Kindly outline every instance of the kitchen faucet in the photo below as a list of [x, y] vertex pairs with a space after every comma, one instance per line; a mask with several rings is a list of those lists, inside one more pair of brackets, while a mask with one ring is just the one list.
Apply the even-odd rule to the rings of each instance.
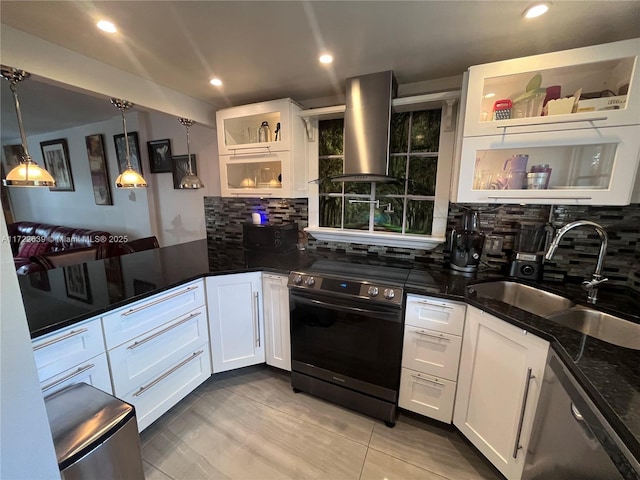
[[567, 232], [577, 227], [586, 226], [590, 226], [594, 228], [598, 234], [600, 239], [600, 249], [595, 270], [591, 281], [586, 281], [582, 282], [582, 288], [587, 291], [587, 299], [590, 304], [595, 304], [597, 300], [598, 289], [597, 287], [608, 280], [608, 278], [603, 278], [601, 274], [607, 247], [608, 236], [603, 227], [596, 223], [586, 220], [578, 220], [567, 224], [558, 231], [552, 241], [545, 255], [545, 260], [551, 260], [555, 253], [561, 240]]

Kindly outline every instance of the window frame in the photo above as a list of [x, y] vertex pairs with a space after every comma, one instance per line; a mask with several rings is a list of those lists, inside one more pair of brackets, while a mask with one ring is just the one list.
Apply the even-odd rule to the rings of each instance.
[[[456, 138], [456, 110], [454, 106], [459, 98], [460, 91], [402, 99], [402, 105], [394, 108], [394, 112], [418, 111], [441, 108], [441, 122], [432, 227], [431, 235], [412, 234], [389, 232], [353, 230], [319, 226], [319, 209], [320, 199], [317, 178], [310, 178], [308, 204], [309, 226], [304, 230], [317, 239], [323, 241], [342, 242], [430, 250], [445, 242], [452, 168], [453, 170]], [[308, 136], [308, 158], [310, 176], [317, 175], [319, 168], [318, 120], [343, 117], [344, 110], [336, 106], [318, 110], [317, 116], [309, 111], [303, 111], [302, 117], [305, 122]], [[438, 96], [443, 98], [429, 99]]]

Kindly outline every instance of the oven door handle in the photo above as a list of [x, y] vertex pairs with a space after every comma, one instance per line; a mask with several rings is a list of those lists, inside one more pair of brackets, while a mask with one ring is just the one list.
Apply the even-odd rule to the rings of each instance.
[[373, 310], [350, 306], [332, 304], [324, 301], [297, 296], [292, 295], [291, 297], [294, 302], [319, 307], [326, 308], [337, 311], [354, 313], [371, 316], [379, 319], [402, 323], [401, 309], [395, 312], [386, 312], [378, 310]]

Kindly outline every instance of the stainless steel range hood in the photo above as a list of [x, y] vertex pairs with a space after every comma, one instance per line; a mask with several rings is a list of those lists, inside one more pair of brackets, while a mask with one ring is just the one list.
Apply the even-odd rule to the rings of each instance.
[[346, 88], [346, 109], [344, 123], [344, 175], [331, 177], [331, 181], [368, 182], [381, 182], [398, 181], [388, 175], [390, 129], [391, 111], [391, 101], [397, 91], [397, 85], [392, 71], [381, 72], [347, 79]]

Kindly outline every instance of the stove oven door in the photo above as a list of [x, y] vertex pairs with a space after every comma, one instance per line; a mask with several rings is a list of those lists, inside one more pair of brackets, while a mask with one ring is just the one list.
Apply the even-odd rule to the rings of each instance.
[[402, 310], [399, 306], [381, 305], [368, 301], [290, 291], [292, 361], [292, 370], [395, 403], [399, 386], [403, 329]]

